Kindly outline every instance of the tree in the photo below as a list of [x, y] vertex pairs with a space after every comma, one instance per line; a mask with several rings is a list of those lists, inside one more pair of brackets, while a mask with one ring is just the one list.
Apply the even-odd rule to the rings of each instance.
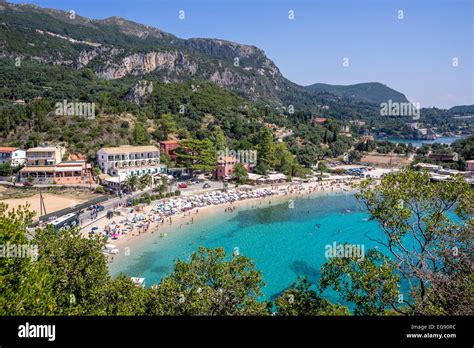
[[357, 162], [361, 160], [362, 158], [362, 154], [358, 151], [354, 150], [356, 151], [353, 151], [349, 152], [349, 156], [348, 158], [350, 163], [354, 162]]
[[192, 177], [194, 170], [213, 171], [216, 167], [216, 162], [217, 158], [216, 151], [212, 143], [209, 139], [200, 140], [196, 139], [191, 139], [187, 140], [180, 141], [180, 146], [175, 151], [176, 159], [177, 163], [182, 165], [187, 168], [187, 169]]
[[148, 314], [155, 315], [268, 315], [264, 301], [259, 303], [258, 299], [262, 294], [261, 289], [264, 285], [261, 273], [255, 269], [254, 263], [247, 257], [233, 254], [230, 260], [226, 260], [226, 255], [223, 248], [211, 249], [200, 247], [198, 252], [192, 253], [189, 262], [177, 260], [172, 274], [162, 279], [159, 284], [150, 290], [150, 296], [148, 304]]
[[0, 165], [0, 175], [5, 176], [10, 176], [12, 175], [14, 171], [14, 167], [11, 165], [11, 161], [8, 161]]
[[160, 116], [156, 122], [157, 126], [157, 130], [154, 132], [155, 138], [156, 136], [158, 140], [167, 140], [169, 137], [169, 135], [175, 133], [177, 130], [176, 121], [175, 123], [174, 116], [170, 113], [165, 113]]
[[262, 162], [257, 162], [257, 164], [254, 168], [253, 171], [258, 174], [262, 175], [266, 175], [270, 170], [269, 166]]
[[243, 164], [239, 162], [235, 164], [233, 173], [236, 179], [239, 184], [244, 184], [246, 183], [248, 179], [248, 175], [247, 171], [243, 165]]
[[95, 193], [100, 194], [105, 194], [105, 190], [103, 186], [100, 185], [96, 187], [94, 191]]
[[[57, 306], [55, 297], [52, 290], [54, 279], [48, 274], [43, 272], [42, 265], [34, 261], [33, 257], [0, 257], [0, 315], [47, 315], [56, 310]], [[32, 242], [27, 230], [27, 226], [31, 224], [34, 214], [28, 210], [28, 206], [23, 207], [21, 206], [9, 212], [7, 210], [8, 206], [0, 202], [0, 244], [5, 247], [19, 245], [30, 248], [34, 248], [34, 243]]]
[[138, 176], [134, 175], [129, 175], [125, 180], [123, 183], [124, 186], [128, 188], [131, 192], [135, 191], [139, 186], [139, 180]]
[[328, 300], [320, 297], [316, 291], [311, 289], [312, 285], [308, 281], [306, 277], [304, 278], [298, 277], [297, 282], [292, 284], [290, 288], [284, 291], [275, 301], [276, 315], [283, 316], [312, 316], [349, 315], [350, 313], [347, 307], [333, 304]]
[[91, 81], [94, 81], [95, 79], [95, 75], [91, 68], [85, 68], [83, 71], [83, 76], [87, 79]]
[[[394, 268], [408, 284], [410, 293], [403, 296], [403, 303], [393, 307], [397, 312], [405, 314], [423, 314], [432, 313], [432, 306], [438, 307], [441, 303], [433, 303], [429, 287], [440, 276], [449, 277], [453, 276], [451, 269], [441, 262], [441, 256], [451, 254], [464, 257], [472, 251], [462, 237], [463, 226], [473, 211], [474, 191], [460, 176], [453, 181], [431, 182], [428, 173], [414, 171], [407, 169], [384, 177], [379, 186], [373, 186], [370, 179], [361, 184], [359, 198], [365, 203], [372, 219], [377, 220], [385, 235], [385, 240], [376, 240], [386, 248], [395, 261]], [[460, 276], [467, 279], [472, 289], [472, 273], [467, 273]], [[443, 297], [450, 297], [446, 292], [436, 296]], [[450, 303], [454, 306], [462, 304]], [[456, 215], [455, 220], [452, 215]]]
[[135, 125], [133, 132], [133, 144], [136, 145], [145, 145], [149, 144], [150, 138], [150, 137], [143, 124], [138, 122]]
[[320, 152], [318, 148], [317, 148], [313, 145], [308, 144], [301, 148], [297, 148], [297, 162], [306, 167], [310, 167], [316, 163], [318, 159], [318, 153]]
[[292, 169], [295, 163], [293, 155], [289, 150], [286, 144], [282, 142], [275, 145], [275, 154], [276, 162], [275, 169], [287, 175], [292, 175]]
[[216, 127], [213, 132], [212, 135], [213, 135], [212, 139], [214, 144], [217, 151], [224, 151], [227, 145], [227, 142], [224, 133], [221, 128]]
[[138, 186], [139, 190], [142, 190], [146, 188], [147, 187], [151, 186], [153, 179], [151, 175], [149, 174], [144, 174], [138, 178]]
[[77, 229], [56, 231], [51, 227], [43, 229], [37, 229], [33, 242], [38, 245], [40, 252], [38, 261], [41, 265], [43, 273], [51, 276], [54, 281], [52, 287], [57, 308], [54, 314], [85, 314], [94, 315], [103, 303], [99, 294], [110, 279], [106, 261], [102, 253], [103, 240], [98, 237], [94, 238], [84, 238]]
[[273, 169], [276, 164], [275, 145], [273, 139], [273, 135], [271, 131], [267, 128], [263, 127], [258, 136], [259, 142], [256, 147], [258, 156], [258, 163], [261, 163], [269, 168]]
[[92, 169], [92, 172], [94, 176], [98, 177], [101, 173], [100, 167], [96, 166], [95, 165]]
[[101, 301], [105, 304], [99, 308], [98, 315], [119, 315], [123, 316], [140, 315], [146, 315], [146, 306], [148, 298], [147, 290], [133, 283], [130, 278], [128, 278], [123, 275], [119, 275], [118, 277], [107, 282], [100, 293]]
[[362, 259], [351, 257], [334, 257], [324, 264], [322, 268], [322, 276], [320, 280], [321, 289], [332, 288], [339, 293], [346, 302], [350, 302], [355, 304], [354, 315], [380, 315], [384, 314], [387, 307], [394, 304], [399, 297], [399, 277], [394, 274], [393, 266], [387, 257], [377, 250], [372, 249], [368, 251], [367, 255]]
[[474, 223], [471, 218], [462, 229], [460, 234], [457, 239], [458, 246], [462, 246], [463, 252], [461, 253], [455, 249], [454, 251], [446, 249], [438, 255], [440, 262], [443, 266], [443, 272], [434, 273], [427, 289], [427, 295], [428, 300], [425, 303], [415, 304], [415, 307], [424, 306], [424, 312], [429, 315], [459, 315], [472, 316], [474, 312], [474, 304], [472, 300], [473, 279], [474, 269], [474, 259], [472, 253], [474, 249], [472, 236], [474, 235]]
[[328, 170], [328, 168], [326, 164], [322, 162], [319, 162], [317, 167], [320, 172], [321, 177], [323, 176], [323, 172]]

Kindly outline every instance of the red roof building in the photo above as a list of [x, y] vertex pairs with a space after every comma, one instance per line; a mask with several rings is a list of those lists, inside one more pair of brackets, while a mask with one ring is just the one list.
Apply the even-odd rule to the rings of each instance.
[[163, 153], [167, 154], [173, 161], [176, 160], [176, 155], [174, 154], [174, 150], [179, 147], [179, 143], [177, 141], [173, 140], [168, 140], [166, 141], [161, 141], [160, 144], [160, 151]]
[[326, 122], [327, 119], [325, 118], [320, 117], [316, 117], [315, 119], [314, 117], [314, 122], [317, 123], [321, 124], [325, 122]]

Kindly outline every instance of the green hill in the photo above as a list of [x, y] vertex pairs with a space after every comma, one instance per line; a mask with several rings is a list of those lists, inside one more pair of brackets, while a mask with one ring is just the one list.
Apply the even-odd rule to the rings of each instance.
[[350, 99], [378, 104], [391, 100], [394, 102], [409, 102], [405, 96], [405, 95], [383, 84], [375, 82], [371, 82], [367, 83], [362, 83], [344, 86], [340, 85], [333, 85], [318, 83], [306, 87], [306, 89], [313, 91], [330, 93], [342, 98]]

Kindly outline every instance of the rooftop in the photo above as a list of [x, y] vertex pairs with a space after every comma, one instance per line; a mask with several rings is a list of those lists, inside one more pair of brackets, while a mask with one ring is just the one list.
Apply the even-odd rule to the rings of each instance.
[[125, 146], [113, 147], [105, 147], [100, 149], [99, 151], [103, 151], [107, 154], [117, 154], [128, 153], [149, 152], [159, 152], [159, 150], [156, 146], [152, 145], [139, 146], [123, 145]]
[[25, 167], [20, 170], [20, 172], [24, 173], [27, 172], [54, 172], [55, 170], [55, 166], [32, 166], [30, 167]]
[[59, 149], [58, 147], [50, 146], [46, 147], [36, 147], [28, 149], [27, 152], [53, 152]]
[[18, 149], [19, 148], [13, 147], [4, 147], [0, 146], [0, 152], [12, 152]]

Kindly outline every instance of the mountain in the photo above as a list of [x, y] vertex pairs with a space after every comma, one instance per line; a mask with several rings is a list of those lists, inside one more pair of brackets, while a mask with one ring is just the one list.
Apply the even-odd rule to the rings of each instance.
[[449, 109], [449, 111], [455, 114], [473, 114], [474, 112], [474, 105], [458, 105], [460, 106], [455, 106]]
[[106, 80], [117, 80], [127, 78], [135, 79], [128, 88], [132, 88], [139, 78], [169, 83], [180, 82], [193, 80], [210, 82], [234, 92], [251, 101], [276, 108], [282, 112], [290, 106], [298, 110], [307, 110], [313, 112], [319, 112], [323, 106], [339, 103], [358, 108], [361, 102], [379, 103], [386, 95], [396, 101], [407, 100], [403, 95], [383, 85], [374, 83], [349, 86], [333, 86], [329, 89], [320, 84], [304, 87], [291, 82], [283, 76], [276, 65], [266, 56], [264, 51], [254, 46], [240, 44], [224, 40], [199, 38], [182, 39], [158, 29], [118, 17], [112, 17], [102, 20], [88, 19], [72, 13], [29, 5], [20, 5], [0, 3], [0, 58], [28, 60], [40, 64], [58, 65], [76, 69], [91, 69], [98, 78]]
[[113, 17], [103, 20], [93, 20], [75, 15], [71, 19], [71, 14], [67, 12], [45, 9], [29, 5], [0, 4], [0, 21], [2, 28], [0, 35], [1, 56], [5, 58], [15, 58], [20, 57], [42, 63], [67, 66], [78, 69], [91, 68], [98, 78], [110, 80], [131, 76], [143, 75], [166, 82], [178, 82], [191, 79], [208, 81], [237, 92], [254, 100], [264, 98], [268, 103], [283, 104], [278, 92], [290, 85], [272, 61], [266, 57], [264, 51], [256, 47], [215, 39], [179, 39], [173, 35], [154, 28], [117, 17]]
[[352, 99], [362, 101], [378, 104], [391, 100], [394, 102], [409, 102], [405, 96], [405, 95], [387, 86], [377, 82], [370, 82], [344, 86], [342, 85], [332, 85], [320, 83], [316, 83], [305, 88], [309, 90], [319, 92], [324, 92], [332, 94], [342, 98]]

